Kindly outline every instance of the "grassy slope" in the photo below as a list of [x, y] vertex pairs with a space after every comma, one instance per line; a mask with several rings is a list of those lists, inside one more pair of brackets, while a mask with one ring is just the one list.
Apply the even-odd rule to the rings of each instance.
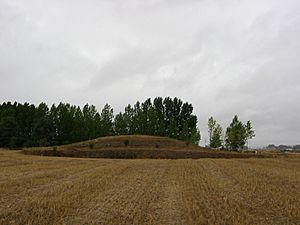
[[80, 157], [91, 158], [125, 158], [132, 159], [136, 158], [169, 159], [183, 159], [190, 158], [194, 159], [203, 158], [273, 158], [277, 157], [292, 158], [300, 158], [300, 154], [293, 153], [287, 154], [274, 153], [270, 152], [247, 153], [243, 153], [232, 151], [218, 150], [205, 148], [167, 137], [163, 137], [140, 135], [126, 135], [122, 136], [117, 136], [103, 137], [92, 140], [66, 145], [58, 146], [54, 152], [54, 147], [27, 148], [22, 151], [26, 154], [53, 156]]
[[61, 146], [57, 147], [57, 151], [53, 151], [53, 147], [24, 149], [24, 154], [30, 154], [56, 156], [83, 157], [100, 158], [166, 158], [170, 159], [187, 158], [247, 158], [251, 157], [260, 158], [270, 157], [273, 155], [245, 153], [245, 154], [233, 152], [214, 150], [208, 149], [181, 141], [165, 137], [161, 137], [140, 135], [127, 135], [125, 136], [115, 136], [98, 138], [94, 140], [87, 141]]

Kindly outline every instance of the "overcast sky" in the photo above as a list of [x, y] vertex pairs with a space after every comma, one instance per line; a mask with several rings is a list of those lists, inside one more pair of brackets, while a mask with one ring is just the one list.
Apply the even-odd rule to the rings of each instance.
[[213, 115], [225, 129], [236, 113], [242, 121], [251, 120], [257, 135], [250, 143], [253, 147], [271, 144], [296, 144], [300, 142], [300, 0], [131, 0], [0, 0], [0, 102], [13, 101], [34, 103], [45, 102], [50, 104], [62, 101], [82, 106], [86, 103], [95, 104], [99, 110], [108, 102], [116, 112], [123, 110], [126, 104], [144, 100], [149, 97], [164, 96], [178, 97], [193, 104], [195, 114], [198, 116], [203, 145], [207, 135], [207, 118]]

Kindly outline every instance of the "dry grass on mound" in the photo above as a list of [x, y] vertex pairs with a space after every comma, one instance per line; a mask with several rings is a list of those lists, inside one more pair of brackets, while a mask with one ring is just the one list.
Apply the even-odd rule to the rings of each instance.
[[291, 154], [267, 153], [259, 152], [260, 153], [247, 152], [224, 151], [205, 148], [191, 144], [186, 142], [164, 137], [137, 135], [128, 135], [126, 136], [118, 136], [104, 137], [93, 140], [76, 143], [67, 145], [52, 147], [29, 148], [23, 150], [23, 154], [50, 156], [77, 157], [92, 158], [108, 158], [131, 159], [140, 159], [144, 158], [159, 159], [183, 159], [190, 158], [194, 159], [203, 158], [274, 158], [278, 157], [291, 158], [300, 158], [300, 154]]
[[79, 148], [84, 149], [91, 148], [91, 144], [95, 149], [119, 148], [130, 147], [130, 148], [147, 149], [151, 149], [155, 148], [164, 149], [168, 148], [177, 149], [197, 149], [198, 146], [182, 141], [166, 137], [151, 136], [143, 135], [124, 135], [120, 136], [115, 136], [103, 137], [88, 141], [81, 142], [68, 145], [65, 145], [66, 148]]

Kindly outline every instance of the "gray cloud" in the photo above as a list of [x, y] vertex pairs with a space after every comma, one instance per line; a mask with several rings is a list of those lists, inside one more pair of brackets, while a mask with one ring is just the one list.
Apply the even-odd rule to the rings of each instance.
[[59, 1], [33, 0], [26, 1], [16, 0], [0, 0], [0, 101], [20, 101], [56, 103], [62, 101], [81, 105], [88, 102], [100, 108], [108, 101], [116, 111], [122, 110], [125, 105], [148, 97], [163, 96], [177, 96], [192, 103], [198, 116], [204, 144], [207, 119], [211, 114], [225, 127], [229, 124], [234, 114], [238, 114], [243, 121], [249, 120], [253, 122], [257, 137], [250, 144], [254, 146], [265, 145], [271, 143], [295, 144], [300, 142], [300, 107], [298, 103], [300, 94], [299, 60], [300, 56], [300, 3], [296, 0], [267, 0], [243, 1], [225, 0], [217, 1], [203, 0], [199, 1], [163, 0], [98, 1], [94, 0]]

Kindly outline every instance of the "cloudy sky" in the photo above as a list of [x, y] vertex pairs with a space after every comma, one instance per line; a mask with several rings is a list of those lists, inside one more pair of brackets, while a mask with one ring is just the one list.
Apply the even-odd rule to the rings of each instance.
[[198, 119], [204, 145], [207, 134], [207, 120], [212, 114], [224, 128], [229, 125], [233, 115], [238, 114], [242, 121], [251, 120], [256, 132], [256, 138], [251, 141], [252, 147], [270, 144], [300, 144], [300, 0], [113, 0], [0, 0], [0, 102], [11, 101], [36, 103], [43, 102], [50, 104], [62, 101], [82, 106], [86, 103], [95, 104], [99, 110], [106, 103], [110, 103], [116, 112], [122, 110], [126, 104], [144, 100], [149, 97], [162, 96], [178, 97], [193, 104]]

